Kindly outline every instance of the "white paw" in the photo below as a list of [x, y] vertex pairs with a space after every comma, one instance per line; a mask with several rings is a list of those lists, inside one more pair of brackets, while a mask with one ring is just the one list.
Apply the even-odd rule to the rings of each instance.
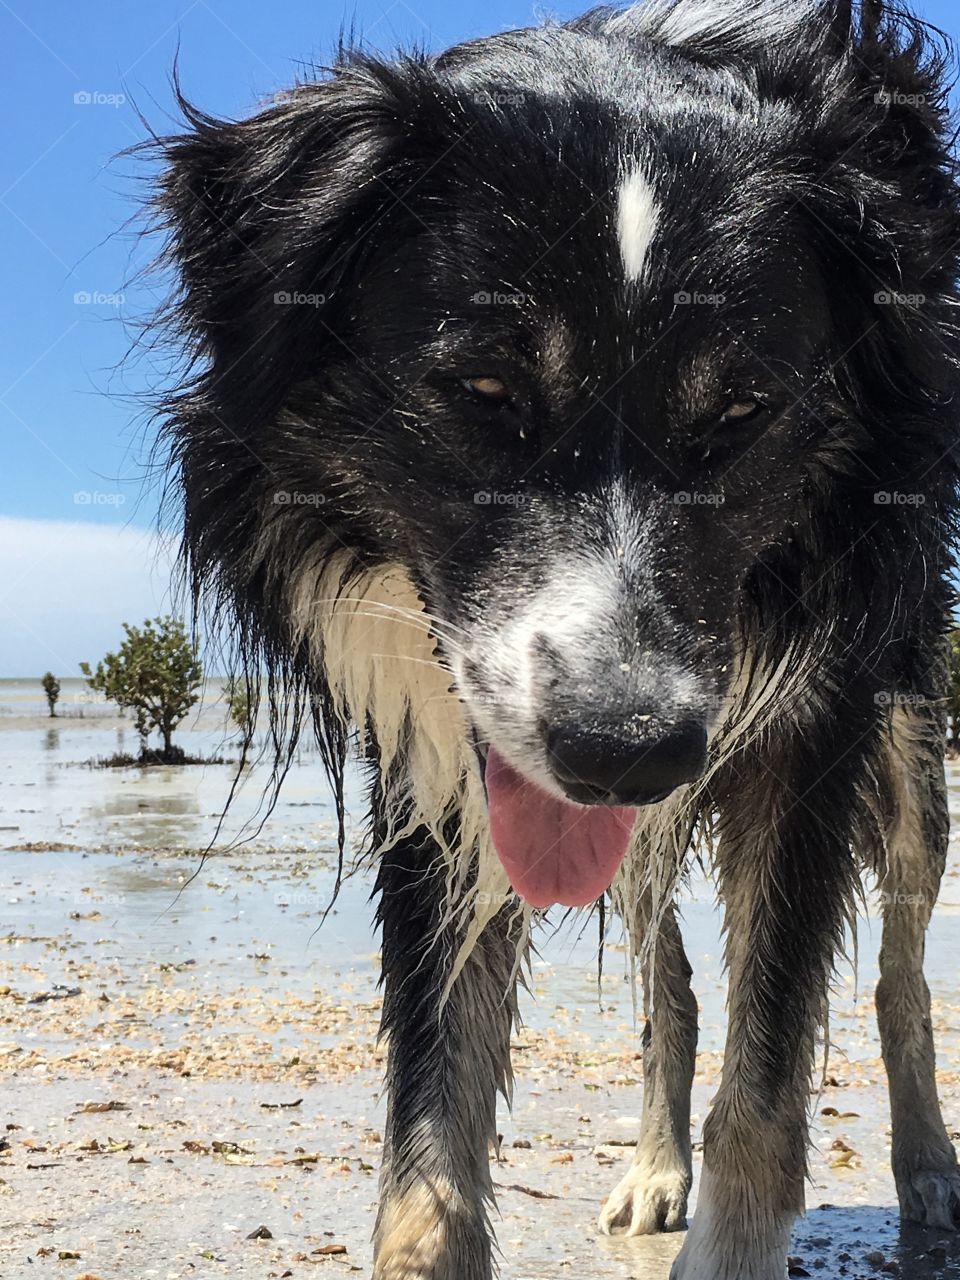
[[688, 1236], [669, 1273], [669, 1280], [787, 1280], [787, 1251], [778, 1244], [768, 1249], [751, 1249], [750, 1253], [731, 1251], [714, 1252], [705, 1241], [702, 1245]]
[[610, 1195], [600, 1215], [598, 1225], [603, 1234], [613, 1236], [638, 1236], [680, 1230], [686, 1226], [686, 1213], [691, 1177], [682, 1169], [654, 1172], [634, 1163]]
[[711, 1254], [696, 1251], [696, 1246], [685, 1243], [670, 1272], [670, 1280], [786, 1280], [787, 1272], [786, 1252], [776, 1248], [765, 1255], [755, 1254], [722, 1260]]
[[901, 1211], [901, 1215], [904, 1220], [947, 1230], [956, 1230], [960, 1225], [960, 1170], [955, 1166], [940, 1170], [920, 1170], [897, 1182]]
[[727, 1189], [719, 1185], [706, 1167], [702, 1173], [697, 1203], [690, 1229], [670, 1272], [670, 1280], [784, 1280], [787, 1275], [787, 1255], [793, 1216], [771, 1212], [744, 1217], [741, 1204], [722, 1193]]

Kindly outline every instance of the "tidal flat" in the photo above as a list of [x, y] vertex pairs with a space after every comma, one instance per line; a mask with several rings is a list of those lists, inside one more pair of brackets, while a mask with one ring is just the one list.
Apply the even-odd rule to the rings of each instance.
[[[132, 725], [66, 687], [63, 717], [45, 720], [38, 688], [0, 681], [0, 1277], [91, 1279], [269, 1278], [368, 1273], [385, 1114], [381, 1086], [386, 1049], [377, 1039], [380, 993], [369, 867], [350, 873], [330, 908], [337, 873], [336, 816], [318, 757], [304, 746], [270, 815], [267, 758], [245, 771], [233, 806], [220, 824], [236, 765], [101, 769], [86, 763], [136, 746]], [[597, 919], [549, 915], [539, 930], [514, 1048], [515, 1089], [512, 1109], [501, 1103], [493, 1162], [502, 1280], [666, 1279], [681, 1235], [610, 1241], [595, 1230], [600, 1206], [629, 1164], [642, 1103], [642, 1062], [625, 946], [616, 921], [608, 922], [601, 977]], [[960, 1241], [938, 1231], [900, 1230], [889, 1160], [889, 1114], [873, 1006], [880, 929], [870, 885], [854, 948], [838, 966], [823, 1080], [810, 1095], [813, 1140], [806, 1214], [794, 1233], [792, 1276], [960, 1278]], [[700, 1050], [693, 1102], [693, 1137], [697, 1145], [722, 1063], [725, 988], [719, 915], [710, 878], [695, 866], [681, 897], [684, 933], [701, 1007]], [[960, 845], [957, 835], [927, 946], [941, 1093], [948, 1130], [960, 1130]], [[206, 706], [180, 733], [189, 754], [236, 759], [237, 747], [211, 685]], [[348, 787], [350, 849], [363, 833], [363, 802], [357, 777]], [[950, 765], [951, 797], [960, 834], [960, 771]]]

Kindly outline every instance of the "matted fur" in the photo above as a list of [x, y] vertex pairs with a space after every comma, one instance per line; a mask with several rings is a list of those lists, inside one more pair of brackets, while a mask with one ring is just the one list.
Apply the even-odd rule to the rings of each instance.
[[[318, 667], [324, 671], [334, 710], [346, 729], [356, 726], [360, 753], [367, 752], [372, 734], [388, 823], [385, 838], [374, 852], [378, 856], [398, 840], [421, 827], [429, 830], [442, 854], [447, 896], [447, 916], [465, 929], [465, 937], [449, 982], [454, 982], [482, 931], [507, 902], [525, 919], [517, 949], [517, 969], [525, 953], [532, 910], [515, 896], [491, 841], [482, 781], [462, 704], [452, 688], [449, 670], [441, 663], [437, 640], [423, 603], [402, 566], [396, 564], [350, 576], [350, 556], [321, 554], [293, 575], [290, 603], [297, 643], [306, 642]], [[452, 844], [448, 835], [453, 819], [458, 837]]]

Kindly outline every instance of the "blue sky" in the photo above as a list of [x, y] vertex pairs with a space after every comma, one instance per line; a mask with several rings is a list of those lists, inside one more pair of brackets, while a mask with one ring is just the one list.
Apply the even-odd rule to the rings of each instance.
[[[143, 5], [91, 0], [0, 0], [0, 45], [3, 50], [4, 157], [0, 188], [0, 278], [3, 282], [4, 337], [0, 347], [0, 429], [4, 443], [0, 482], [0, 676], [30, 674], [51, 665], [59, 674], [74, 674], [80, 658], [94, 657], [117, 637], [121, 618], [133, 620], [168, 604], [166, 555], [150, 534], [156, 523], [156, 495], [144, 485], [145, 440], [135, 400], [152, 373], [145, 360], [125, 362], [137, 319], [151, 308], [155, 286], [133, 280], [148, 258], [148, 247], [127, 228], [142, 187], [143, 166], [116, 154], [145, 136], [136, 108], [161, 132], [172, 126], [170, 72], [178, 49], [182, 82], [189, 97], [214, 114], [242, 115], [263, 97], [288, 84], [305, 62], [328, 60], [342, 26], [352, 27], [381, 52], [414, 42], [438, 49], [463, 38], [535, 21], [546, 11], [565, 18], [586, 6], [566, 0], [547, 6], [527, 0], [357, 0], [356, 4], [300, 0], [151, 0]], [[929, 0], [919, 10], [952, 34], [960, 33], [960, 18], [950, 0]]]

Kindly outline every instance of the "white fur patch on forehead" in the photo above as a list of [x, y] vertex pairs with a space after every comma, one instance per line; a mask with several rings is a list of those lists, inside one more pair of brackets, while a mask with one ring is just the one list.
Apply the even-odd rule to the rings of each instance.
[[622, 260], [628, 280], [641, 282], [649, 273], [649, 256], [652, 243], [658, 230], [660, 219], [660, 209], [653, 186], [643, 169], [636, 169], [625, 177], [620, 187], [617, 206], [617, 230]]

